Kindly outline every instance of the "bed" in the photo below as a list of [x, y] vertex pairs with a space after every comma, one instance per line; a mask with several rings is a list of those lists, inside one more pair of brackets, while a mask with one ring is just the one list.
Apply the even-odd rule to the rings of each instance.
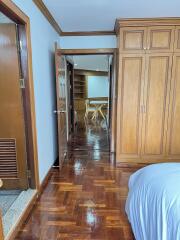
[[129, 191], [128, 196], [126, 202], [126, 212], [134, 234], [136, 240], [180, 240], [180, 163], [163, 163], [159, 164], [154, 164], [141, 169], [136, 172], [130, 177], [129, 182]]

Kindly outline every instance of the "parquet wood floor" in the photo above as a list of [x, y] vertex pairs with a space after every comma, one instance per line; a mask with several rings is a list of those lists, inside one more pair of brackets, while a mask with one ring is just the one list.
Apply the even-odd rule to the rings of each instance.
[[16, 240], [38, 240], [36, 239], [49, 240], [134, 240], [124, 209], [128, 190], [128, 178], [137, 168], [126, 165], [121, 168], [116, 168], [111, 162], [112, 157], [109, 152], [109, 145], [107, 133], [104, 129], [95, 129], [91, 128], [84, 132], [79, 132], [73, 138], [68, 148], [68, 156], [61, 170], [56, 169], [52, 170], [52, 175], [44, 191], [18, 235]]

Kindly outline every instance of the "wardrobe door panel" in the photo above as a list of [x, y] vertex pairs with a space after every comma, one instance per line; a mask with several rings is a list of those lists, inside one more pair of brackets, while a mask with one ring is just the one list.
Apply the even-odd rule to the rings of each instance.
[[180, 52], [180, 27], [178, 26], [176, 26], [175, 35], [175, 45], [174, 49], [176, 53]]
[[151, 54], [147, 55], [146, 60], [146, 75], [145, 80], [146, 78], [145, 89], [145, 111], [143, 121], [143, 147], [142, 154], [147, 157], [161, 157], [165, 155], [165, 141], [166, 137], [165, 132], [167, 125], [168, 100], [169, 84], [171, 76], [172, 59], [172, 55], [167, 53], [168, 54]]
[[134, 55], [121, 55], [120, 60], [119, 78], [118, 91], [117, 124], [117, 159], [126, 158], [130, 157], [135, 158], [139, 157], [141, 145], [141, 118], [140, 107], [142, 103], [142, 93], [144, 73], [144, 66], [145, 58], [143, 55], [139, 55], [132, 54]]
[[148, 27], [148, 35], [147, 40], [148, 44], [147, 47], [147, 51], [154, 52], [173, 52], [174, 44], [174, 39], [175, 27], [173, 26], [164, 26], [158, 27], [160, 26], [157, 26], [153, 27]]
[[171, 98], [170, 113], [168, 129], [168, 155], [171, 157], [180, 157], [180, 54], [176, 54], [174, 57], [173, 65], [172, 80], [172, 93]]
[[145, 27], [135, 27], [137, 28], [131, 27], [125, 27], [127, 28], [122, 28], [120, 31], [120, 35], [121, 39], [120, 44], [120, 51], [126, 53], [124, 52], [131, 53], [143, 53], [145, 50], [147, 34], [147, 28]]

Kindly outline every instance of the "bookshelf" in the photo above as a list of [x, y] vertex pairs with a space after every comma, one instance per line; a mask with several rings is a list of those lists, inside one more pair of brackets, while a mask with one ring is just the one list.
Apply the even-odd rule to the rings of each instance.
[[83, 99], [87, 97], [87, 93], [86, 80], [86, 76], [82, 75], [75, 74], [74, 79], [74, 99]]

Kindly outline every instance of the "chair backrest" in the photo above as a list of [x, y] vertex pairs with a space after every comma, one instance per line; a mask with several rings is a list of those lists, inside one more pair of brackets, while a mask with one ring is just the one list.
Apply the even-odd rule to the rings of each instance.
[[89, 107], [90, 103], [89, 99], [86, 99], [85, 101], [86, 111]]

